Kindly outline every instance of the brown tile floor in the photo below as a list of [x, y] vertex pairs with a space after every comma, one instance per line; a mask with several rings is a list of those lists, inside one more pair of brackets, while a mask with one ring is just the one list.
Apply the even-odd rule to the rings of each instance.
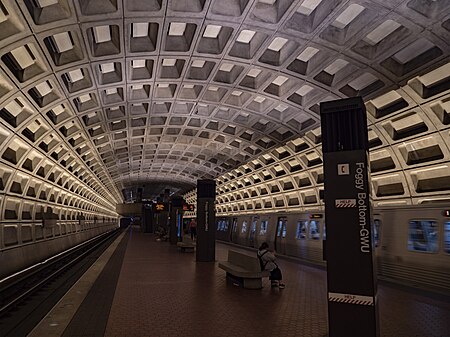
[[[108, 322], [105, 335], [123, 337], [142, 336], [225, 336], [229, 337], [240, 336], [283, 336], [322, 337], [327, 335], [326, 275], [324, 271], [283, 260], [279, 261], [287, 285], [285, 290], [271, 289], [267, 278], [263, 290], [247, 290], [228, 284], [225, 280], [224, 271], [218, 268], [216, 263], [195, 263], [195, 254], [178, 253], [175, 247], [165, 242], [155, 242], [153, 236], [134, 231], [130, 237]], [[425, 297], [414, 295], [409, 292], [385, 286], [379, 286], [379, 293], [381, 336], [404, 337], [424, 336], [429, 337], [450, 337], [450, 304]], [[216, 260], [226, 260], [227, 245], [217, 244]]]

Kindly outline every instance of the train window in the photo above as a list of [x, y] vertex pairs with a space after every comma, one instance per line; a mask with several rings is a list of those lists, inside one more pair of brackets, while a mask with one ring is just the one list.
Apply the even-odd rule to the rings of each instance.
[[323, 232], [322, 239], [325, 240], [326, 240], [326, 225], [324, 221]]
[[260, 235], [265, 235], [267, 232], [268, 220], [265, 220], [261, 221], [259, 236]]
[[409, 228], [408, 249], [411, 251], [417, 251], [430, 252], [434, 253], [438, 251], [438, 229], [437, 222], [433, 220], [411, 220], [409, 223]]
[[217, 230], [220, 231], [228, 231], [228, 220], [222, 219], [224, 220], [219, 220], [217, 224]]
[[379, 243], [380, 230], [381, 224], [381, 220], [377, 219], [374, 219], [373, 228], [373, 241], [374, 247], [378, 247]]
[[280, 218], [278, 219], [277, 232], [277, 237], [281, 237], [282, 233], [283, 232], [285, 232], [285, 230], [283, 231], [283, 226], [285, 226], [285, 218]]
[[320, 239], [320, 223], [319, 221], [311, 220], [309, 223], [309, 239], [318, 240]]
[[445, 253], [450, 254], [450, 222], [446, 222], [444, 225], [444, 249]]
[[280, 237], [281, 235], [281, 231], [282, 227], [281, 224], [278, 224], [277, 231], [277, 237]]
[[257, 224], [257, 220], [255, 220], [257, 219], [253, 220], [251, 228], [251, 234], [252, 234], [254, 235], [256, 231]]
[[297, 239], [304, 239], [306, 238], [307, 228], [308, 222], [306, 221], [298, 221], [297, 226], [296, 240]]
[[286, 222], [283, 222], [282, 231], [282, 237], [285, 238], [286, 236], [286, 231], [287, 233], [286, 226]]
[[233, 219], [233, 224], [232, 226], [233, 232], [237, 232], [237, 226], [238, 228], [237, 223], [237, 219]]
[[242, 226], [241, 233], [246, 233], [247, 231], [247, 221], [243, 221]]

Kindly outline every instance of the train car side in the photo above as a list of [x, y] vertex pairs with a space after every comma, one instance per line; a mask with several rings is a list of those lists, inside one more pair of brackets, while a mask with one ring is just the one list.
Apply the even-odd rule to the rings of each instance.
[[[378, 275], [380, 278], [413, 286], [450, 294], [450, 218], [444, 210], [447, 205], [440, 206], [415, 206], [380, 209], [374, 211], [373, 241], [377, 262]], [[326, 237], [326, 220], [322, 211], [303, 213], [270, 213], [250, 214], [228, 217], [228, 226], [226, 230], [218, 228], [217, 238], [222, 241], [231, 242], [244, 246], [256, 248], [265, 240], [279, 254], [297, 258], [302, 261], [320, 266], [327, 264], [323, 259], [323, 241]]]

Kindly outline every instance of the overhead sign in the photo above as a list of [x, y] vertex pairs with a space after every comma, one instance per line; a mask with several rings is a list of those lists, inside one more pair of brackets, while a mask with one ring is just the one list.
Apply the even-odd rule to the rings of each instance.
[[183, 211], [195, 211], [195, 205], [193, 204], [184, 204], [183, 207]]
[[168, 208], [166, 204], [161, 202], [157, 202], [159, 203], [154, 204], [154, 211], [157, 212], [161, 212], [168, 211]]

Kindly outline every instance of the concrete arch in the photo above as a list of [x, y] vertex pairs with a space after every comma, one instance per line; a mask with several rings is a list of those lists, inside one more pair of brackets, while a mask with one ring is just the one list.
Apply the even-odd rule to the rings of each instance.
[[[0, 13], [0, 152], [0, 221], [17, 221], [48, 208], [69, 207], [73, 213], [94, 209], [107, 216], [115, 216], [115, 205], [123, 201], [122, 189], [134, 182], [158, 181], [158, 177], [192, 186], [193, 179], [218, 177], [222, 194], [240, 192], [242, 200], [238, 209], [267, 204], [303, 207], [318, 199], [321, 172], [318, 106], [321, 101], [359, 95], [363, 96], [368, 105], [375, 188], [380, 202], [422, 202], [425, 195], [435, 199], [448, 195], [448, 188], [436, 191], [431, 176], [438, 176], [446, 187], [449, 144], [448, 109], [450, 6], [447, 1], [420, 2], [416, 1], [280, 0], [275, 1], [195, 0], [183, 1], [153, 0], [84, 0], [26, 1], [1, 0]], [[246, 179], [256, 185], [246, 193]]]

